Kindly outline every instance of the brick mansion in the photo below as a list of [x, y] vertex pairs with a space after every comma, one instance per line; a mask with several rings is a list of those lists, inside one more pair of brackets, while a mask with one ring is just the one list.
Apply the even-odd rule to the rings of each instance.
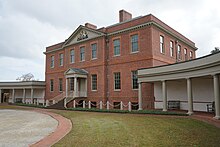
[[[58, 100], [66, 98], [66, 106], [69, 107], [73, 105], [73, 100], [75, 100], [79, 103], [83, 101], [90, 101], [94, 106], [101, 101], [105, 104], [108, 100], [116, 108], [120, 102], [126, 103], [130, 102], [135, 106], [138, 102], [138, 85], [137, 70], [140, 69], [169, 64], [194, 59], [196, 50], [195, 43], [190, 40], [151, 14], [134, 18], [132, 18], [132, 14], [122, 9], [119, 13], [119, 22], [110, 26], [99, 28], [93, 24], [87, 23], [85, 25], [81, 25], [64, 41], [48, 47], [44, 53], [46, 56], [46, 74], [45, 72], [46, 83], [45, 98], [48, 100]], [[155, 106], [154, 87], [154, 83], [142, 83], [141, 89], [142, 91], [143, 109], [153, 109]], [[134, 109], [138, 109], [138, 106], [133, 108]]]

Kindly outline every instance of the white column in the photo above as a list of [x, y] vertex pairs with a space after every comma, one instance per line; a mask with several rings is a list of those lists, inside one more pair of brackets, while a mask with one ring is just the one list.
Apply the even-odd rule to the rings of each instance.
[[68, 97], [68, 78], [66, 78], [66, 97]]
[[33, 104], [33, 96], [34, 92], [33, 88], [31, 88], [31, 104]]
[[83, 101], [83, 108], [85, 108], [85, 101]]
[[2, 103], [2, 90], [0, 88], [0, 103]]
[[189, 78], [187, 78], [187, 90], [188, 104], [188, 113], [186, 114], [191, 115], [193, 114], [193, 99], [192, 88], [191, 79]]
[[49, 100], [46, 100], [46, 107], [49, 106]]
[[89, 101], [88, 104], [88, 108], [91, 109], [91, 101]]
[[103, 105], [102, 101], [100, 101], [100, 109], [102, 109], [102, 105]]
[[128, 106], [128, 110], [131, 111], [131, 102], [129, 100]]
[[15, 103], [15, 89], [13, 89], [12, 92], [12, 103]]
[[23, 91], [23, 96], [22, 103], [25, 103], [26, 96], [26, 92], [24, 88]]
[[219, 91], [220, 93], [219, 87], [220, 89], [219, 83], [219, 79], [218, 75], [214, 75], [213, 77], [214, 83], [214, 91], [215, 105], [215, 117], [213, 118], [218, 119], [220, 119], [220, 96]]
[[107, 110], [109, 110], [109, 101], [107, 101]]
[[120, 105], [120, 110], [123, 110], [123, 102], [121, 100]]
[[76, 97], [77, 96], [78, 98], [78, 88], [77, 77], [74, 77], [74, 96]]
[[162, 81], [162, 90], [163, 104], [163, 111], [167, 111], [167, 90], [166, 81], [164, 81], [166, 80]]
[[76, 101], [74, 99], [73, 104], [73, 108], [77, 107], [76, 106]]
[[85, 79], [85, 97], [87, 97], [87, 79]]
[[141, 83], [138, 83], [139, 87], [138, 88], [138, 99], [139, 109], [137, 110], [142, 110], [142, 90]]

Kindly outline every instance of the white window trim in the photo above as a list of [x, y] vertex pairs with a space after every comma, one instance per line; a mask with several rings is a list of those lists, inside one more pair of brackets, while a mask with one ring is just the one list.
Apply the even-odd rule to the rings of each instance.
[[[122, 87], [121, 82], [121, 72], [116, 72], [112, 73], [114, 74], [114, 91], [117, 91], [115, 92], [120, 91], [121, 91]], [[120, 73], [120, 89], [115, 89], [115, 73]]]
[[[54, 68], [55, 66], [55, 56], [53, 55], [51, 56], [50, 57], [50, 68]], [[51, 66], [52, 60], [52, 56], [53, 58], [53, 66]]]
[[[60, 53], [59, 56], [59, 66], [63, 66], [64, 65], [64, 54], [62, 52], [61, 54]], [[62, 54], [63, 57], [63, 58], [62, 58], [61, 57], [61, 55]], [[62, 59], [62, 64], [61, 65], [61, 60]]]
[[[75, 62], [75, 50], [73, 49], [72, 48], [70, 51], [70, 64], [76, 63]], [[71, 51], [73, 50], [74, 54], [74, 61], [72, 63], [71, 60], [71, 56], [72, 58]]]
[[[61, 78], [59, 78], [59, 92], [63, 92], [63, 79]], [[62, 79], [62, 91], [60, 91], [60, 79]]]
[[131, 73], [131, 82], [132, 90], [137, 91], [138, 89], [139, 88], [134, 89], [133, 86], [133, 73], [132, 75], [133, 71], [134, 71], [136, 70], [132, 70]]
[[[91, 91], [95, 92], [99, 89], [98, 88], [98, 81], [96, 87], [97, 85], [96, 89], [97, 88], [96, 90], [94, 90], [92, 88], [93, 88], [92, 83], [92, 79], [93, 81], [92, 76], [92, 75], [96, 75], [97, 78], [98, 78], [97, 74], [92, 74], [91, 77], [91, 87]], [[99, 81], [97, 79], [95, 80]]]
[[[80, 47], [80, 62], [84, 62], [85, 60], [85, 48], [86, 50], [85, 46], [81, 46], [83, 47]], [[84, 48], [84, 59], [82, 61], [81, 58], [81, 48]]]
[[[160, 53], [165, 55], [165, 47], [164, 36], [162, 35], [160, 35], [159, 40], [160, 45], [159, 43]], [[162, 50], [161, 47], [161, 39], [160, 41], [161, 36], [163, 39], [162, 46]], [[164, 52], [163, 53], [163, 51], [164, 51]]]
[[139, 49], [138, 51], [132, 52], [129, 54], [135, 54], [139, 53]]
[[[54, 80], [55, 79], [50, 79], [50, 92], [55, 92], [54, 91]], [[53, 91], [51, 89], [51, 81], [53, 80]]]
[[[130, 35], [130, 48], [131, 54], [136, 53], [140, 52], [139, 51], [139, 35], [137, 34], [132, 34], [134, 35]], [[132, 52], [132, 41], [131, 40], [132, 36], [133, 36], [136, 35], [138, 36], [138, 42], [137, 40], [138, 47], [137, 51]]]
[[94, 44], [96, 44], [96, 57], [94, 59], [92, 56], [92, 50], [91, 51], [91, 60], [96, 60], [97, 59], [98, 51], [98, 47], [97, 43], [96, 43], [91, 44], [91, 48], [92, 48], [92, 45]]

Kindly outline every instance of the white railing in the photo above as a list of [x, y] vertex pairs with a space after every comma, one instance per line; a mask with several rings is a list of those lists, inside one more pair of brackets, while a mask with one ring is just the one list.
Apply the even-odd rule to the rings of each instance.
[[86, 108], [87, 105], [87, 108], [92, 109], [90, 108], [95, 107], [101, 109], [106, 108], [108, 111], [110, 108], [110, 107], [114, 109], [114, 107], [119, 107], [121, 111], [122, 110], [126, 110], [130, 111], [132, 110], [132, 106], [138, 107], [140, 105], [136, 104], [132, 104], [131, 102], [125, 103], [122, 102], [122, 101], [118, 104], [116, 105], [112, 104], [108, 101], [105, 103], [101, 101], [99, 103], [95, 104], [94, 105], [91, 101], [85, 102], [87, 101], [80, 102], [82, 103], [77, 103], [75, 99], [73, 102], [73, 106], [71, 107], [76, 108], [77, 105], [80, 105], [84, 108]]

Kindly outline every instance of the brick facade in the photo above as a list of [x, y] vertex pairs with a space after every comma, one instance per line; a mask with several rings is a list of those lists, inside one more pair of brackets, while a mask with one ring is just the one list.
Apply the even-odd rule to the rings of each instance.
[[[132, 71], [136, 71], [137, 69], [173, 63], [177, 62], [177, 53], [176, 55], [177, 45], [181, 45], [181, 56], [184, 57], [184, 50], [186, 47], [188, 57], [191, 51], [192, 53], [192, 58], [195, 58], [195, 54], [196, 48], [194, 43], [164, 23], [154, 16], [150, 14], [145, 16], [131, 19], [127, 18], [123, 21], [114, 25], [99, 29], [95, 26], [91, 24], [84, 26], [79, 26], [69, 38], [63, 42], [46, 48], [46, 53], [45, 51], [46, 59], [46, 99], [51, 99], [60, 94], [59, 89], [59, 79], [63, 78], [63, 90], [64, 92], [66, 83], [64, 72], [70, 68], [78, 68], [86, 70], [88, 72], [87, 83], [87, 96], [86, 101], [96, 101], [97, 103], [101, 100], [104, 102], [109, 101], [110, 103], [122, 101], [126, 103], [130, 102], [138, 102], [138, 89], [132, 89]], [[142, 84], [143, 98], [143, 109], [149, 109], [154, 108], [153, 104], [154, 100], [153, 91], [153, 84]], [[120, 72], [121, 81], [121, 90], [114, 90], [114, 72]], [[131, 39], [132, 35], [138, 35], [138, 51], [133, 53], [131, 50]], [[88, 38], [78, 41], [74, 41], [74, 38], [83, 30], [87, 30], [91, 34], [88, 34]], [[120, 56], [114, 56], [114, 46], [113, 42], [116, 38], [120, 40]], [[97, 91], [91, 91], [91, 74], [97, 74]], [[97, 44], [97, 59], [92, 59], [92, 55], [91, 44], [95, 43]], [[165, 53], [160, 53], [160, 36], [164, 36], [164, 41]], [[85, 61], [80, 61], [80, 47], [85, 47]], [[75, 62], [70, 64], [70, 51], [74, 48]], [[172, 58], [170, 55], [170, 41], [173, 41], [174, 45], [174, 54]], [[59, 56], [62, 52], [64, 55], [64, 62], [63, 66], [59, 66]], [[54, 79], [54, 92], [50, 91], [50, 79]], [[50, 68], [51, 60], [51, 56], [54, 56], [54, 68]], [[120, 13], [120, 18], [123, 14], [123, 9]], [[95, 33], [100, 33], [96, 37]], [[182, 58], [182, 62], [186, 59]], [[90, 35], [94, 37], [89, 38]]]

